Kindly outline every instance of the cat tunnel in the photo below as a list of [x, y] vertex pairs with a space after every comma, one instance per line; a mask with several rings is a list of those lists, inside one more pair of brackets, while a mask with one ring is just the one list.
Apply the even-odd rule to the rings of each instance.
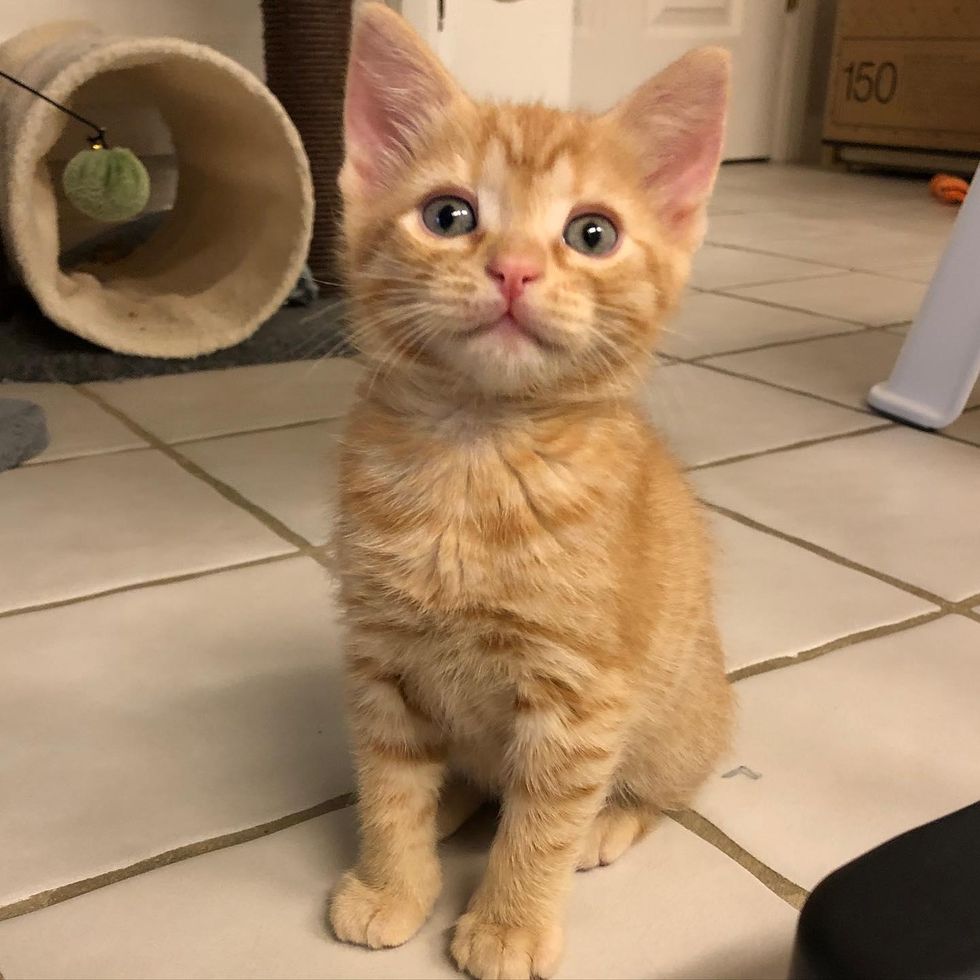
[[61, 174], [68, 159], [86, 146], [87, 129], [40, 99], [0, 79], [0, 230], [11, 266], [48, 318], [67, 330], [116, 352], [157, 357], [190, 357], [229, 347], [247, 338], [280, 307], [296, 283], [307, 257], [313, 218], [313, 192], [307, 158], [297, 132], [279, 102], [255, 76], [234, 61], [205, 46], [173, 38], [110, 36], [87, 24], [61, 23], [32, 29], [0, 45], [0, 68], [106, 128], [110, 145], [130, 147], [149, 168], [158, 217], [149, 236], [123, 253], [95, 254], [82, 264], [64, 267], [65, 248], [92, 232], [60, 192]]

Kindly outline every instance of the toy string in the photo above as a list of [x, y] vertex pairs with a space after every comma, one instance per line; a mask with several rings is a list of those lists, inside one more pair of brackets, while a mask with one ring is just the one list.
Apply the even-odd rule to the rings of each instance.
[[20, 80], [0, 69], [0, 76], [31, 93], [59, 110], [92, 129], [96, 135], [88, 137], [89, 144], [100, 144], [107, 147], [106, 132], [104, 128], [80, 115], [71, 109], [59, 103]]

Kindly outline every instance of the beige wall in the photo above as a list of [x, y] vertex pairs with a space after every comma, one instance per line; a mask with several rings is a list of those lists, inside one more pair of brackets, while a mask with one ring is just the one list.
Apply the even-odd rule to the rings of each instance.
[[86, 20], [96, 23], [112, 33], [165, 35], [176, 36], [207, 44], [230, 56], [258, 75], [263, 76], [261, 15], [259, 0], [0, 0], [0, 41], [29, 27], [52, 20]]

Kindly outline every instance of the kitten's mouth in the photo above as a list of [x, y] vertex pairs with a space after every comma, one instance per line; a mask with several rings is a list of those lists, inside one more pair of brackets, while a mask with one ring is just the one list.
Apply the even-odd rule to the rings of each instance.
[[529, 324], [518, 320], [509, 311], [491, 321], [465, 332], [463, 336], [466, 340], [492, 336], [508, 347], [514, 347], [524, 343], [530, 343], [544, 350], [555, 351], [559, 349], [557, 345], [545, 338], [539, 331]]

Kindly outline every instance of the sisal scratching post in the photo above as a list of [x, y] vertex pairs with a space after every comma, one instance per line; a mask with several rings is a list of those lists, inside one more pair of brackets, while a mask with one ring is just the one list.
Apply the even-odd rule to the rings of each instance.
[[52, 106], [12, 85], [0, 89], [0, 227], [10, 264], [46, 315], [62, 327], [116, 352], [146, 356], [181, 358], [214, 352], [245, 340], [279, 308], [295, 285], [306, 259], [312, 226], [313, 199], [308, 162], [298, 134], [279, 102], [257, 78], [232, 60], [205, 46], [170, 38], [108, 36], [87, 24], [63, 23], [32, 29], [0, 46], [0, 67], [61, 103], [83, 107], [90, 118], [122, 113], [134, 130], [106, 121], [110, 142], [128, 145], [139, 128], [154, 119], [170, 141], [176, 181], [174, 202], [155, 234], [129, 254], [69, 271], [59, 267], [66, 202], [58, 192], [64, 169], [64, 148], [83, 149], [87, 132]]
[[343, 102], [351, 24], [351, 0], [262, 0], [266, 73], [269, 86], [280, 100], [300, 132], [309, 155], [316, 197], [316, 213], [309, 263], [315, 277], [330, 282], [338, 281], [336, 261], [340, 206], [337, 178], [343, 159]]

